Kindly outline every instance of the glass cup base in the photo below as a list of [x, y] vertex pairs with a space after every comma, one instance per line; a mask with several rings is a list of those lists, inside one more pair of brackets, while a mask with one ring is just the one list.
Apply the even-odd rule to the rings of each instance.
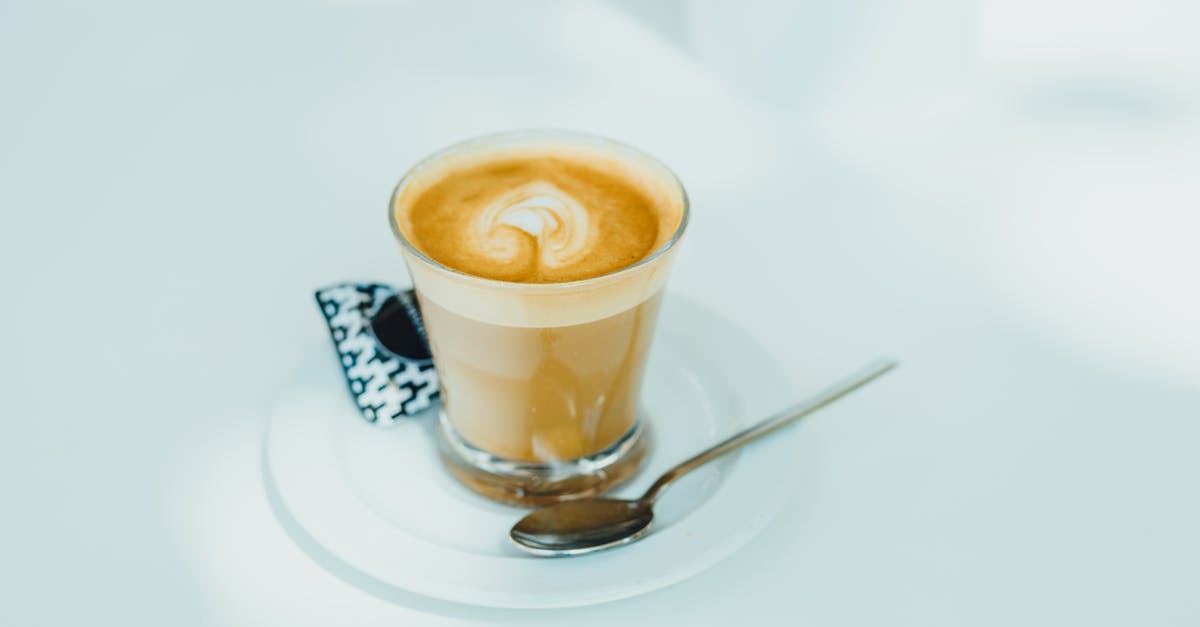
[[439, 411], [439, 425], [436, 430], [440, 457], [452, 474], [469, 489], [492, 500], [525, 507], [539, 507], [563, 501], [597, 496], [628, 479], [635, 473], [647, 451], [649, 441], [640, 418], [631, 430], [610, 447], [593, 455], [577, 459], [548, 463], [519, 462], [497, 457], [466, 442], [453, 427], [444, 411]]

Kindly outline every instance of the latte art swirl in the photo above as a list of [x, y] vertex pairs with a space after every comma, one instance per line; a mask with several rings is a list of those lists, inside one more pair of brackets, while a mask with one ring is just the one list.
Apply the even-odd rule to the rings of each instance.
[[475, 239], [465, 243], [477, 250], [481, 256], [489, 258], [501, 264], [536, 265], [540, 270], [560, 268], [578, 261], [589, 250], [589, 212], [576, 200], [549, 183], [535, 182], [518, 188], [500, 197], [480, 213], [475, 222]]
[[589, 153], [581, 149], [542, 150], [524, 153], [475, 155], [429, 167], [396, 203], [397, 224], [407, 239], [426, 256], [448, 267], [467, 274], [504, 281], [532, 283], [569, 282], [607, 274], [638, 262], [663, 245], [680, 220], [681, 204], [662, 200], [678, 197], [678, 189], [667, 189], [661, 179], [636, 178], [609, 155]]

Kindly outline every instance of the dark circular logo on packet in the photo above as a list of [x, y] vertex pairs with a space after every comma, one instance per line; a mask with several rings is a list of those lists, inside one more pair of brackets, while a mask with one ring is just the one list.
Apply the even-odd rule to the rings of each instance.
[[416, 361], [430, 359], [431, 355], [419, 321], [413, 319], [412, 315], [419, 315], [414, 307], [406, 307], [397, 296], [391, 296], [385, 300], [378, 312], [370, 321], [372, 331], [379, 343], [388, 351], [397, 356]]

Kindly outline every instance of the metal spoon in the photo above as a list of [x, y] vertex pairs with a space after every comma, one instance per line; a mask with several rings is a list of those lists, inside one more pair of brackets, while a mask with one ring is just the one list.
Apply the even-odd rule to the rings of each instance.
[[519, 548], [539, 556], [561, 556], [582, 554], [630, 543], [650, 532], [653, 516], [652, 506], [659, 494], [672, 482], [701, 465], [811, 413], [854, 391], [897, 366], [897, 362], [880, 359], [814, 398], [788, 408], [738, 433], [668, 470], [638, 499], [591, 498], [562, 502], [530, 513], [515, 524], [509, 535]]

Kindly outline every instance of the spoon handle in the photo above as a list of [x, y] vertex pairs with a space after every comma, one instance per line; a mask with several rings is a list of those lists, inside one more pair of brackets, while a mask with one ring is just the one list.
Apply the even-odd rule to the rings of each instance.
[[676, 479], [702, 465], [741, 446], [759, 438], [822, 408], [858, 389], [896, 367], [898, 363], [891, 360], [879, 360], [874, 362], [813, 398], [789, 407], [762, 421], [745, 429], [670, 469], [654, 483], [639, 501], [652, 504], [661, 491]]

